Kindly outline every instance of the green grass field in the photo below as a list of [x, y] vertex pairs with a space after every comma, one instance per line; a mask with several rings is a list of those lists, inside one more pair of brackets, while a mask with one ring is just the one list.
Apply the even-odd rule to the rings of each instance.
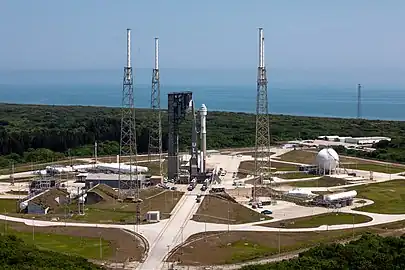
[[7, 223], [7, 221], [1, 221], [0, 230], [1, 234], [11, 234], [20, 238], [26, 243], [35, 245], [41, 249], [59, 252], [71, 255], [75, 255], [87, 258], [88, 259], [100, 259], [100, 244], [101, 244], [102, 256], [105, 257], [109, 257], [113, 252], [110, 242], [101, 238], [101, 243], [99, 237], [83, 237], [41, 232], [35, 232], [35, 228], [30, 232], [23, 232], [15, 230], [12, 224]]
[[355, 169], [369, 171], [384, 173], [393, 174], [400, 173], [405, 171], [405, 167], [395, 166], [389, 166], [382, 164], [365, 164], [360, 163], [358, 164], [352, 164], [342, 165], [347, 169]]
[[374, 201], [374, 204], [358, 208], [356, 210], [368, 212], [387, 214], [405, 214], [405, 180], [393, 180], [387, 182], [371, 184], [358, 187], [354, 188], [358, 193], [357, 197], [369, 199]]
[[315, 180], [304, 181], [290, 182], [285, 184], [287, 185], [297, 187], [331, 187], [336, 186], [343, 185], [347, 184], [345, 179], [336, 178], [325, 176]]
[[[31, 233], [13, 232], [16, 236], [21, 238], [27, 243], [34, 244], [41, 249], [50, 250], [64, 253], [74, 255], [81, 256], [90, 259], [100, 259], [100, 239], [97, 237], [93, 238], [87, 237], [81, 237], [64, 235], [41, 233], [34, 233], [34, 240]], [[107, 257], [111, 256], [112, 252], [111, 247], [109, 241], [102, 239], [101, 240], [102, 257]]]
[[322, 225], [327, 225], [350, 224], [354, 224], [367, 222], [373, 220], [369, 217], [364, 215], [355, 215], [344, 213], [327, 213], [325, 214], [286, 220], [277, 222], [262, 224], [261, 226], [273, 227], [280, 228], [278, 227], [289, 228], [309, 228], [318, 227]]
[[[254, 174], [255, 166], [254, 161], [242, 161], [239, 166], [238, 171], [238, 177], [241, 178], [246, 177], [249, 173], [250, 175]], [[272, 172], [279, 171], [298, 171], [298, 166], [293, 165], [280, 162], [273, 162], [272, 160], [271, 164], [272, 170], [271, 169]]]
[[0, 214], [9, 213], [16, 213], [17, 211], [17, 206], [18, 200], [10, 199], [0, 199]]

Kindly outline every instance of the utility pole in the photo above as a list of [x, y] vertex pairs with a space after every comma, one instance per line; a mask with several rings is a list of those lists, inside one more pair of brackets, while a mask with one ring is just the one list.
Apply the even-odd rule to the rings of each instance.
[[[127, 29], [127, 64], [124, 68], [122, 95], [121, 120], [120, 149], [119, 160], [119, 171], [118, 178], [119, 192], [118, 197], [122, 200], [129, 196], [133, 196], [136, 202], [139, 198], [139, 190], [137, 166], [136, 156], [137, 152], [136, 146], [136, 126], [134, 102], [133, 83], [133, 76], [131, 62], [131, 29]], [[129, 170], [124, 177], [123, 173], [121, 169], [122, 159], [126, 155], [129, 159]], [[137, 223], [139, 219], [139, 215], [137, 216]]]
[[360, 119], [361, 117], [361, 84], [358, 84], [357, 91], [357, 118]]
[[[95, 163], [95, 164], [97, 164], [98, 152], [97, 154], [98, 146], [97, 141], [95, 141], [94, 148]], [[96, 165], [94, 165], [96, 166], [98, 165]]]
[[354, 221], [354, 215], [352, 212], [352, 237], [354, 241], [354, 234], [355, 236], [354, 228], [355, 230]]
[[228, 208], [227, 212], [228, 216], [228, 227], [227, 225], [228, 235], [230, 231], [230, 206], [229, 208], [230, 203], [228, 199]]
[[32, 220], [32, 241], [35, 242], [35, 230], [34, 221], [34, 217]]
[[5, 222], [5, 234], [7, 234], [7, 228], [8, 230], [7, 225], [7, 214], [6, 216], [7, 212], [6, 209], [4, 209], [5, 219], [4, 218]]
[[279, 227], [278, 242], [278, 249], [280, 255], [281, 253], [281, 230]]
[[11, 182], [11, 186], [14, 186], [15, 185], [15, 181], [14, 174], [15, 170], [14, 161], [11, 161], [11, 173], [10, 178]]
[[101, 260], [103, 255], [102, 248], [102, 244], [101, 231], [99, 234], [99, 243], [100, 251], [99, 249], [100, 254], [100, 258]]
[[160, 89], [160, 84], [159, 61], [159, 39], [155, 37], [155, 66], [152, 73], [151, 101], [151, 105], [152, 113], [150, 118], [149, 131], [148, 159], [150, 163], [151, 162], [153, 154], [157, 154], [159, 161], [159, 175], [162, 176], [163, 174], [162, 151], [162, 137], [161, 114]]
[[256, 111], [256, 127], [255, 150], [255, 176], [253, 192], [253, 199], [256, 203], [256, 186], [259, 178], [262, 185], [264, 177], [268, 177], [271, 181], [270, 174], [271, 169], [270, 156], [270, 124], [268, 103], [267, 78], [264, 53], [264, 41], [263, 28], [259, 28], [259, 61], [257, 79], [257, 88]]

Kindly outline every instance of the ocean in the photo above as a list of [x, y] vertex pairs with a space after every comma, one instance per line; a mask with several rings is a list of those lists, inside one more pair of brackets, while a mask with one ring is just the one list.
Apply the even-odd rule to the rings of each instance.
[[[51, 71], [21, 72], [0, 72], [0, 103], [6, 103], [72, 105], [120, 106], [122, 87], [122, 73], [118, 70], [113, 72], [61, 71], [56, 73]], [[296, 82], [288, 83], [281, 81], [272, 82], [269, 77], [268, 91], [269, 99], [269, 112], [276, 114], [353, 118], [357, 116], [357, 93], [356, 84], [349, 86], [320, 85]], [[192, 91], [196, 106], [206, 105], [209, 111], [224, 111], [254, 113], [256, 104], [256, 90], [255, 73], [251, 72], [242, 79], [240, 75], [235, 81], [231, 78], [219, 80], [220, 74], [209, 78], [195, 76], [191, 78], [186, 74], [188, 80], [182, 81], [182, 76], [179, 71], [176, 77], [166, 81], [162, 80], [161, 89], [161, 100], [162, 108], [167, 108], [167, 93], [177, 91]], [[381, 86], [370, 89], [363, 87], [361, 103], [361, 117], [369, 119], [396, 120], [405, 120], [405, 88], [397, 87], [386, 88]], [[151, 70], [143, 70], [145, 71], [136, 73], [134, 89], [136, 107], [145, 108], [149, 107], [150, 99], [150, 82]]]

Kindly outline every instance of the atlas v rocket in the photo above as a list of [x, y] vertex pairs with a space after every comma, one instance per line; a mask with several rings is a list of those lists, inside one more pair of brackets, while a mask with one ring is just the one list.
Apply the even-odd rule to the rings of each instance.
[[201, 144], [201, 166], [200, 170], [203, 174], [206, 170], [206, 124], [207, 108], [204, 103], [201, 107], [200, 109], [201, 125], [201, 129], [200, 133], [201, 137], [200, 136]]

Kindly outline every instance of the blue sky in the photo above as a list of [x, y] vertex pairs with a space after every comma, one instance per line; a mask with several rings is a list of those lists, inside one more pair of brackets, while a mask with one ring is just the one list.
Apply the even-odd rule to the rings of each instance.
[[266, 47], [266, 63], [269, 69], [290, 70], [299, 70], [307, 72], [321, 72], [326, 69], [331, 73], [348, 70], [372, 70], [373, 76], [382, 70], [386, 76], [405, 70], [405, 37], [403, 29], [405, 22], [405, 0], [344, 0], [336, 1], [314, 0], [250, 0], [206, 0], [202, 1], [184, 0], [73, 0], [66, 1], [49, 0], [0, 0], [0, 69], [118, 69], [125, 64], [126, 27], [133, 28], [133, 62], [135, 67], [150, 68], [153, 64], [153, 37], [160, 37], [161, 68], [183, 68], [222, 69], [226, 68], [249, 69], [257, 67], [257, 27], [264, 27]]

